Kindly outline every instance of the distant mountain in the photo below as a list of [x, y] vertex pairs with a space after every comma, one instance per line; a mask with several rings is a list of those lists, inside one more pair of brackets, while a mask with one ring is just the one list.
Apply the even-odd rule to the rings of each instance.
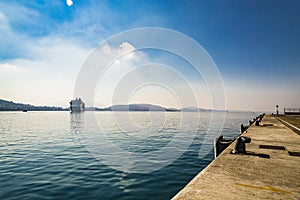
[[62, 111], [69, 110], [60, 107], [40, 106], [35, 106], [28, 104], [16, 103], [11, 101], [1, 100], [0, 98], [0, 111], [21, 111], [25, 110], [30, 111]]
[[86, 107], [85, 110], [86, 111], [107, 111], [106, 108], [90, 107]]
[[101, 109], [98, 108], [99, 111], [157, 111], [176, 112], [214, 112], [224, 112], [224, 110], [216, 110], [208, 109], [193, 107], [185, 107], [181, 109], [170, 108], [166, 108], [161, 106], [149, 104], [130, 104], [128, 105], [116, 105]]
[[180, 110], [172, 108], [165, 108], [161, 106], [149, 104], [130, 104], [128, 105], [117, 105], [111, 106], [107, 108], [106, 108], [103, 110], [110, 111], [161, 111], [176, 112], [180, 111]]
[[185, 107], [181, 109], [181, 111], [188, 112], [200, 112], [203, 111], [201, 112], [205, 111], [203, 112], [208, 111], [212, 111], [208, 109], [199, 108], [195, 107]]
[[[166, 108], [161, 106], [149, 104], [131, 104], [127, 105], [114, 105], [106, 108], [90, 107], [86, 107], [86, 111], [156, 111], [177, 112], [210, 112], [215, 111], [213, 112], [223, 111], [221, 110], [214, 110], [201, 108], [193, 107], [185, 107], [181, 109], [170, 108]], [[28, 104], [18, 103], [16, 103], [11, 101], [1, 100], [0, 98], [0, 111], [21, 111], [25, 110], [30, 111], [68, 111], [69, 109], [70, 108], [66, 108], [51, 106], [36, 106]]]
[[200, 108], [196, 107], [192, 107], [192, 106], [190, 107], [185, 107], [181, 109], [181, 111], [186, 112], [223, 112], [225, 111], [228, 112], [225, 110], [209, 109]]

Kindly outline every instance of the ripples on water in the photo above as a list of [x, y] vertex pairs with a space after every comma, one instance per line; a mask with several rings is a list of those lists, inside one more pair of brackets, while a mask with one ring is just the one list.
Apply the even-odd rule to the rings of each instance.
[[[203, 145], [208, 145], [211, 149], [204, 158], [199, 158], [198, 154], [209, 123], [210, 115], [206, 113], [201, 114], [200, 125], [193, 143], [181, 157], [169, 165], [159, 170], [147, 174], [133, 173], [128, 173], [116, 170], [104, 165], [92, 156], [86, 149], [80, 139], [79, 131], [85, 131], [90, 127], [85, 127], [84, 118], [91, 113], [84, 113], [75, 115], [67, 112], [0, 112], [0, 199], [132, 199], [170, 199], [182, 188], [202, 169], [210, 163], [213, 158], [213, 143], [211, 142]], [[109, 112], [99, 112], [95, 114], [100, 120], [102, 129], [106, 134], [107, 138], [125, 150], [140, 152], [153, 151], [165, 146], [171, 141], [174, 134], [178, 132], [178, 121], [181, 113], [164, 113], [168, 119], [162, 128], [156, 130], [152, 123], [148, 113], [130, 113], [136, 127], [140, 127], [139, 133], [150, 134], [141, 136], [137, 134], [134, 130], [125, 134], [120, 128], [113, 123], [113, 114]], [[229, 136], [238, 136], [241, 123], [246, 123], [256, 115], [252, 113], [227, 113], [223, 134]], [[195, 117], [196, 113], [189, 113], [191, 118]]]

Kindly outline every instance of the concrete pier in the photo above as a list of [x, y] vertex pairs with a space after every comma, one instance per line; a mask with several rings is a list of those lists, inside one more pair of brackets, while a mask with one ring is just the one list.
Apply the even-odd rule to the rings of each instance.
[[246, 144], [247, 154], [233, 154], [229, 153], [234, 149], [236, 141], [226, 149], [209, 165], [203, 170], [175, 196], [173, 198], [174, 200], [185, 199], [300, 199], [300, 136], [281, 121], [276, 118], [276, 116], [266, 115], [257, 127], [253, 123], [247, 131], [241, 135], [251, 137], [251, 143]]

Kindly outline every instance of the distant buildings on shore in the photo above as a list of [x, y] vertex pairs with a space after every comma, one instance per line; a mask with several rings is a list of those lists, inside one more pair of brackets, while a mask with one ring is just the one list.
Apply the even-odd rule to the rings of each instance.
[[300, 115], [300, 108], [284, 108], [284, 114], [287, 115]]

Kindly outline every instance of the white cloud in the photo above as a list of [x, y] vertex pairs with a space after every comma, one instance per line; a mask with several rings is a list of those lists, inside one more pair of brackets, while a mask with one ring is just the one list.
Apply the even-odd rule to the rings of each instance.
[[[68, 106], [68, 100], [72, 98], [75, 80], [82, 64], [91, 50], [83, 47], [75, 41], [67, 38], [48, 36], [47, 37], [37, 38], [33, 38], [26, 40], [20, 46], [26, 51], [22, 54], [26, 57], [5, 59], [0, 65], [0, 82], [1, 98], [22, 102], [26, 102], [39, 105], [45, 104], [54, 105]], [[5, 27], [10, 36], [7, 35], [5, 39], [12, 39], [13, 44], [6, 43], [7, 47], [0, 52], [3, 57], [2, 51], [14, 50], [8, 47], [9, 46], [19, 45], [17, 43], [21, 41], [24, 36], [10, 31], [9, 23]], [[3, 21], [3, 14], [1, 19]]]
[[[99, 18], [99, 9], [92, 8], [87, 12], [81, 11], [73, 20], [64, 23], [59, 26], [58, 31], [46, 36], [38, 38], [26, 38], [21, 45], [26, 52], [26, 58], [10, 59], [9, 63], [16, 66], [24, 71], [18, 74], [18, 79], [14, 78], [8, 79], [0, 79], [2, 94], [6, 94], [14, 100], [29, 102], [36, 104], [62, 105], [67, 106], [68, 100], [73, 97], [74, 84], [82, 63], [88, 55], [90, 50], [85, 42], [87, 40], [94, 40], [99, 37], [100, 33], [107, 33], [105, 25], [102, 20], [113, 17], [104, 6]], [[101, 79], [101, 84], [106, 86], [96, 93], [96, 103], [107, 106], [112, 104], [112, 98], [114, 90], [122, 78], [139, 66], [153, 62], [153, 58], [149, 58], [146, 53], [139, 51], [128, 41], [124, 41], [115, 46], [105, 46], [104, 51], [113, 55], [123, 55], [110, 66]], [[167, 84], [176, 84], [179, 89], [181, 84], [176, 82], [176, 80], [163, 69], [152, 72], [155, 77], [148, 71], [136, 71], [134, 77], [137, 80], [148, 81], [152, 78], [163, 80]], [[165, 106], [172, 106], [177, 107], [177, 102], [171, 103], [169, 94], [163, 95], [162, 91], [158, 92], [157, 85], [153, 87], [148, 87], [151, 98], [138, 96], [134, 96], [133, 99], [148, 101], [143, 103], [159, 103]], [[15, 44], [19, 45], [22, 40], [25, 36], [13, 32]], [[132, 89], [134, 88], [129, 88], [129, 84], [124, 84], [125, 88]], [[9, 28], [8, 22], [6, 27]], [[156, 97], [157, 101], [153, 102]]]
[[88, 3], [84, 6], [82, 5], [79, 10], [74, 10], [74, 15], [69, 19], [63, 22], [62, 24], [58, 25], [57, 29], [51, 34], [56, 34], [65, 38], [71, 38], [75, 39], [83, 45], [93, 48], [106, 38], [110, 36], [112, 32], [117, 33], [120, 31], [114, 23], [115, 19], [115, 12], [112, 12], [110, 8], [108, 8], [104, 1], [93, 1]]
[[[18, 47], [17, 51], [21, 52], [23, 57], [9, 59], [5, 61], [3, 65], [7, 62], [9, 66], [15, 66], [16, 70], [5, 65], [6, 71], [1, 70], [0, 81], [1, 98], [40, 105], [46, 104], [53, 105], [68, 106], [68, 102], [73, 96], [74, 84], [81, 66], [89, 54], [91, 50], [84, 40], [99, 38], [98, 33], [106, 31], [102, 24], [102, 18], [97, 18], [98, 14], [98, 10], [91, 9], [89, 12], [80, 12], [78, 16], [69, 22], [65, 22], [59, 27], [58, 31], [42, 37], [32, 38], [16, 32], [12, 30], [6, 16], [2, 13], [1, 21], [5, 22], [2, 28], [7, 34], [5, 40], [9, 39], [11, 43], [7, 43], [7, 47]], [[149, 63], [154, 61], [148, 57], [146, 53], [139, 51], [128, 41], [124, 41], [116, 46], [106, 46], [104, 50], [113, 55], [124, 55], [111, 65], [104, 76], [101, 80], [105, 87], [98, 97], [96, 95], [96, 102], [101, 105], [110, 105], [112, 96], [115, 88], [123, 77], [138, 66]], [[161, 105], [173, 105], [170, 101], [166, 102], [169, 97], [164, 98], [163, 93], [156, 91], [157, 86], [153, 88], [148, 104], [156, 97], [153, 95], [159, 93], [157, 102], [161, 102]], [[174, 79], [161, 71], [152, 72], [161, 79], [169, 81], [171, 83]], [[138, 72], [136, 79], [143, 80], [148, 80], [149, 72]], [[93, 15], [93, 20], [89, 20], [87, 13]], [[134, 95], [133, 99], [141, 99], [148, 100]], [[103, 15], [107, 12], [104, 8]], [[17, 16], [14, 20], [21, 19]], [[77, 36], [83, 36], [83, 40]]]
[[4, 69], [5, 71], [8, 70], [17, 70], [17, 67], [14, 65], [7, 63], [0, 63], [0, 70], [3, 72]]
[[[73, 96], [74, 84], [81, 66], [92, 49], [86, 46], [90, 45], [83, 45], [82, 41], [78, 40], [74, 37], [70, 36], [64, 32], [48, 33], [48, 35], [40, 37], [31, 37], [22, 33], [17, 32], [12, 25], [21, 22], [28, 25], [37, 20], [39, 13], [33, 10], [18, 5], [8, 4], [0, 4], [1, 9], [0, 14], [0, 30], [1, 34], [0, 41], [0, 88], [1, 94], [0, 98], [21, 102], [25, 102], [40, 105], [44, 104], [53, 105], [68, 106], [68, 102]], [[77, 24], [77, 28], [81, 25]]]
[[37, 11], [21, 5], [19, 4], [13, 4], [9, 3], [3, 4], [5, 3], [0, 3], [0, 8], [2, 8], [1, 11], [3, 15], [7, 16], [9, 23], [16, 24], [20, 24], [21, 21], [23, 25], [24, 24], [27, 24], [34, 25], [37, 20], [40, 20], [41, 15]]
[[122, 42], [119, 46], [120, 51], [124, 52], [122, 53], [127, 53], [135, 50], [135, 47], [131, 44], [128, 42]]
[[[29, 38], [23, 34], [14, 31], [11, 25], [13, 23], [18, 23], [18, 20], [23, 20], [25, 24], [26, 23], [33, 23], [34, 19], [37, 18], [33, 13], [34, 12], [21, 6], [19, 7], [15, 7], [10, 5], [6, 5], [0, 4], [0, 8], [4, 8], [0, 11], [0, 31], [1, 35], [0, 40], [0, 59], [11, 58], [11, 57], [20, 56], [22, 53], [22, 56], [26, 56], [28, 52], [27, 48], [28, 44]], [[6, 14], [10, 13], [10, 15]], [[13, 14], [12, 16], [11, 14], [12, 12]]]
[[[81, 66], [89, 52], [89, 50], [76, 45], [70, 41], [59, 39], [55, 39], [47, 38], [45, 43], [44, 41], [30, 49], [32, 58], [14, 59], [10, 60], [9, 66], [15, 66], [14, 68], [23, 69], [17, 73], [17, 74], [7, 70], [5, 72], [1, 71], [0, 86], [3, 96], [7, 91], [13, 100], [24, 101], [39, 104], [59, 105], [68, 106], [68, 100], [72, 98], [73, 96], [74, 85], [76, 78]], [[8, 91], [1, 87], [10, 85], [14, 86]], [[46, 41], [58, 41], [51, 44]], [[10, 79], [3, 78], [4, 76], [11, 77]], [[7, 64], [3, 65], [7, 68]]]
[[[177, 71], [177, 73], [169, 62], [169, 68], [168, 65], [169, 59], [162, 61], [165, 66], [160, 65], [156, 57], [154, 58], [143, 51], [139, 51], [130, 43], [125, 41], [113, 47], [111, 46], [105, 45], [102, 50], [114, 57], [121, 55], [117, 60], [108, 67], [99, 81], [97, 90], [95, 94], [95, 100], [96, 106], [109, 106], [113, 104], [142, 103], [153, 103], [168, 107], [193, 106], [211, 107], [210, 97], [206, 87], [202, 87], [204, 83], [191, 81], [186, 77], [187, 82], [183, 80], [184, 75]], [[191, 91], [188, 86], [187, 81], [195, 92], [196, 98], [200, 100], [201, 104], [196, 104], [191, 97]], [[122, 87], [120, 94], [128, 97], [127, 99], [115, 98], [114, 97], [117, 87]], [[179, 99], [173, 98], [177, 95], [181, 96], [180, 102], [176, 102]], [[142, 88], [138, 92], [134, 92], [140, 85]], [[100, 56], [99, 59], [95, 61], [95, 67], [97, 62], [101, 62]], [[172, 89], [173, 95], [167, 88]], [[128, 92], [133, 95], [134, 96], [128, 96]], [[147, 89], [148, 93], [143, 89], [143, 88]]]

